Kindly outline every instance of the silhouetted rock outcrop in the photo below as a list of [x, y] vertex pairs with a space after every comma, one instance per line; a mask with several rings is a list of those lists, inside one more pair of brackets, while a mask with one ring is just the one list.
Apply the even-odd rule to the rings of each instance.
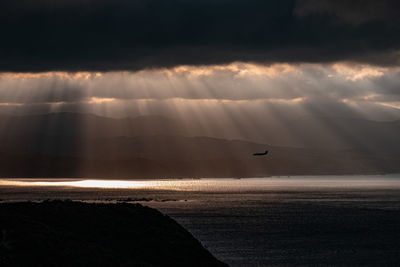
[[212, 256], [191, 234], [169, 217], [162, 214], [156, 210], [136, 204], [90, 204], [77, 202], [49, 201], [51, 202], [33, 203], [28, 202], [0, 204], [0, 266], [227, 266]]

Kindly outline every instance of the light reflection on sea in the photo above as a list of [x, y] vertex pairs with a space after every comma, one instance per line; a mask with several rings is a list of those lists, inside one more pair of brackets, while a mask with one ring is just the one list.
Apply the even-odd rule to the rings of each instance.
[[372, 188], [376, 189], [383, 188], [400, 188], [400, 175], [391, 175], [389, 176], [307, 176], [285, 177], [252, 178], [236, 179], [231, 178], [225, 179], [217, 178], [213, 179], [209, 178], [199, 179], [170, 179], [148, 180], [115, 180], [93, 179], [4, 179], [0, 180], [0, 187], [69, 187], [86, 188], [109, 189], [133, 189], [156, 190], [191, 191], [231, 192], [242, 191], [264, 191], [279, 189], [304, 189], [349, 188]]
[[391, 264], [400, 262], [400, 233], [397, 229], [400, 222], [400, 175], [387, 175], [383, 176], [310, 176], [225, 179], [130, 180], [72, 179], [0, 179], [0, 202], [27, 201], [40, 201], [48, 199], [67, 199], [91, 202], [114, 202], [140, 203], [157, 209], [173, 218], [189, 231], [218, 258], [232, 266], [341, 266], [368, 266], [370, 262], [377, 266], [398, 266]]

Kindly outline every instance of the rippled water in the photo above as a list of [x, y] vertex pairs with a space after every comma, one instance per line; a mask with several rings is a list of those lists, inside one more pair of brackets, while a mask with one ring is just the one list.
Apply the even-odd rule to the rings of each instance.
[[233, 266], [299, 266], [320, 265], [358, 266], [362, 265], [383, 266], [396, 266], [400, 260], [400, 232], [397, 227], [400, 223], [400, 174], [385, 176], [331, 176], [275, 177], [248, 179], [204, 179], [148, 180], [32, 179], [10, 179], [0, 180], [0, 200], [7, 201], [58, 199], [68, 199], [95, 202], [138, 202], [158, 209], [174, 218], [187, 229], [217, 257]]

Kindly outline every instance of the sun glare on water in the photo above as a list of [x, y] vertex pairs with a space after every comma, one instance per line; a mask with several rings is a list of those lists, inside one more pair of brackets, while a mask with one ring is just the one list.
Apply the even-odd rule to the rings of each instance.
[[151, 187], [153, 182], [149, 181], [134, 181], [112, 180], [69, 180], [65, 181], [65, 180], [60, 181], [48, 180], [38, 181], [16, 180], [2, 180], [0, 183], [1, 186], [44, 186], [71, 187], [94, 188], [142, 188]]
[[[69, 179], [71, 180], [62, 179], [64, 180], [50, 179], [9, 179], [7, 180], [0, 180], [0, 186], [39, 187], [66, 187], [87, 188], [110, 189], [140, 189], [149, 190], [153, 189], [158, 190], [192, 190], [199, 187], [199, 180], [192, 179], [182, 180], [178, 180], [174, 179], [170, 180], [113, 180], [89, 179], [81, 180]], [[214, 185], [204, 180], [200, 183], [202, 187], [213, 187]]]
[[291, 178], [287, 177], [256, 178], [240, 179], [214, 179], [210, 178], [198, 179], [172, 179], [150, 180], [116, 180], [84, 179], [80, 180], [72, 179], [64, 179], [60, 180], [54, 179], [14, 179], [0, 180], [0, 187], [55, 187], [84, 188], [109, 189], [157, 190], [192, 191], [255, 191], [272, 190], [285, 188], [296, 189], [337, 188], [400, 188], [400, 177], [396, 175], [393, 177], [371, 176], [340, 176], [336, 177], [332, 176], [328, 177], [295, 177]]
[[42, 186], [70, 186], [74, 187], [95, 188], [141, 188], [148, 187], [149, 185], [149, 181], [132, 181], [112, 180], [82, 180], [78, 181], [56, 182], [34, 182], [35, 185]]

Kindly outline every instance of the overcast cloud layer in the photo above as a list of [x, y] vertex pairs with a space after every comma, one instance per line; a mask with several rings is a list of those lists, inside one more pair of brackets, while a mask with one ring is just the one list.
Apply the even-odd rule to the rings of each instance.
[[328, 64], [274, 64], [269, 66], [239, 63], [234, 63], [227, 65], [216, 65], [205, 67], [180, 66], [175, 68], [132, 72], [80, 72], [76, 73], [54, 72], [33, 74], [29, 73], [0, 73], [0, 111], [19, 114], [41, 113], [66, 111], [79, 112], [91, 112], [101, 115], [122, 117], [144, 115], [162, 115], [179, 118], [184, 117], [190, 118], [189, 113], [211, 118], [224, 113], [236, 113], [231, 119], [240, 120], [253, 119], [262, 120], [268, 116], [279, 114], [295, 116], [308, 113], [317, 116], [323, 115], [353, 117], [357, 114], [363, 118], [388, 120], [400, 118], [400, 92], [397, 87], [400, 82], [400, 68], [342, 63]]
[[352, 1], [330, 0], [281, 0], [277, 1], [255, 0], [240, 1], [236, 0], [63, 0], [56, 1], [44, 0], [2, 0], [0, 4], [0, 71], [25, 72], [52, 71], [56, 70], [71, 71], [139, 70], [144, 68], [169, 67], [184, 65], [209, 65], [226, 64], [237, 61], [267, 64], [283, 62], [322, 62], [351, 61], [383, 66], [399, 65], [400, 49], [400, 25], [399, 20], [400, 2], [395, 0], [357, 0]]
[[234, 63], [227, 65], [217, 65], [205, 67], [196, 67], [184, 66], [168, 69], [151, 70], [136, 72], [80, 72], [76, 73], [58, 72], [53, 72], [33, 74], [15, 73], [6, 73], [0, 74], [0, 104], [13, 104], [74, 103], [96, 100], [127, 100], [131, 99], [142, 100], [158, 100], [178, 98], [189, 100], [248, 101], [264, 99], [272, 101], [300, 101], [308, 98], [315, 99], [333, 99], [337, 101], [372, 101], [387, 102], [400, 101], [400, 93], [398, 89], [400, 82], [400, 68], [388, 68], [375, 66], [340, 63], [322, 65], [318, 64], [302, 64], [298, 65], [276, 64], [268, 66], [240, 63]]

